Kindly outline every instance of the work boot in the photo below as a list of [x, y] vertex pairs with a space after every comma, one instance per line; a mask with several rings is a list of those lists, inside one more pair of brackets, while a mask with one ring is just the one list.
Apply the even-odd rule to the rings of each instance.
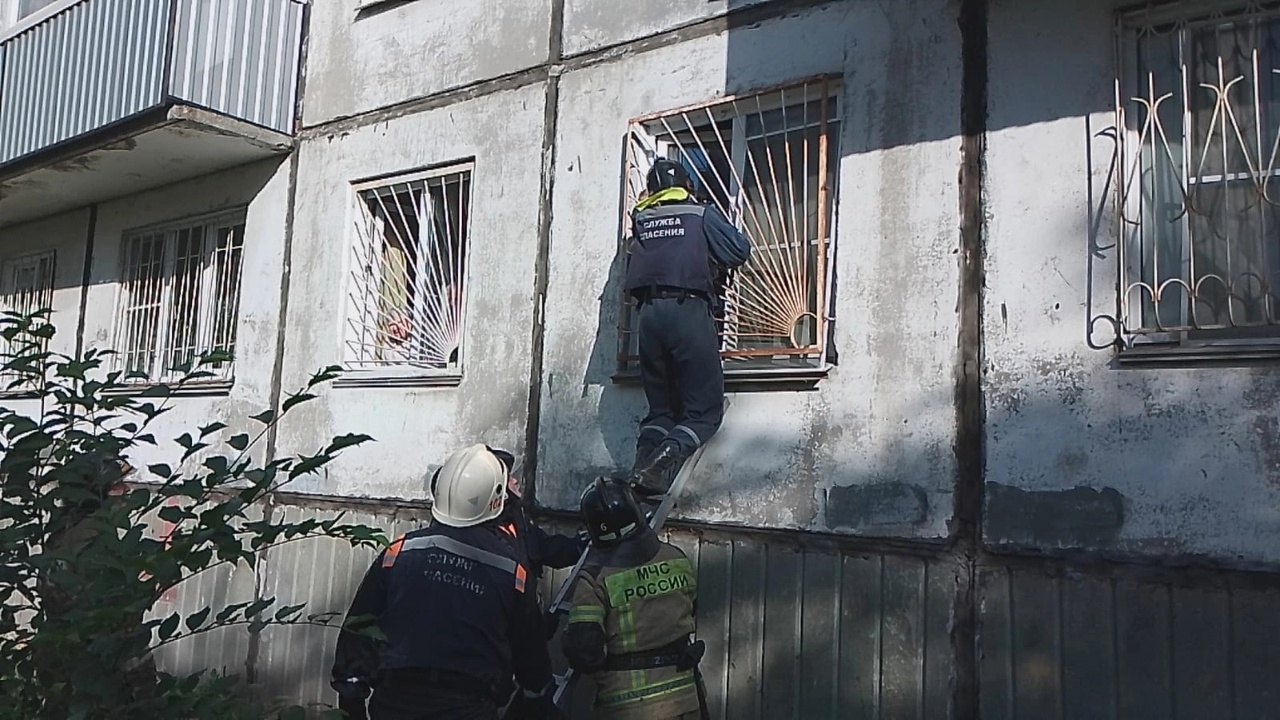
[[679, 468], [691, 453], [683, 451], [675, 443], [665, 442], [642, 463], [635, 468], [628, 479], [636, 495], [643, 498], [665, 495], [670, 489], [675, 475]]

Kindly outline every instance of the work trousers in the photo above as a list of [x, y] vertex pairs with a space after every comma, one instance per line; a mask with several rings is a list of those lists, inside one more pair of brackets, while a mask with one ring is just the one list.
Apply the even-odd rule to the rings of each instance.
[[479, 696], [436, 684], [418, 684], [406, 682], [392, 684], [386, 683], [380, 684], [373, 694], [369, 706], [369, 720], [498, 720], [498, 709], [495, 699], [490, 696]]
[[645, 301], [638, 310], [638, 325], [640, 368], [649, 411], [641, 424], [637, 445], [637, 460], [651, 452], [666, 439], [675, 442], [686, 455], [708, 441], [719, 429], [724, 413], [724, 377], [716, 325], [707, 301], [699, 297], [670, 298], [662, 297]]

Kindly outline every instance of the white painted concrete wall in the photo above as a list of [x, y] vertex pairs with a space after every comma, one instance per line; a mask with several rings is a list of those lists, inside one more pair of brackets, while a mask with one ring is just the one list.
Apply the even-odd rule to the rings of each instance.
[[350, 451], [331, 466], [328, 478], [299, 488], [341, 495], [424, 498], [424, 477], [453, 450], [478, 441], [517, 449], [522, 446], [527, 416], [544, 95], [541, 87], [529, 87], [367, 126], [336, 136], [304, 141], [301, 150], [283, 385], [287, 391], [299, 387], [317, 367], [344, 362], [344, 334], [350, 278], [347, 265], [355, 240], [352, 219], [354, 181], [474, 158], [462, 382], [456, 387], [334, 388], [319, 401], [302, 407], [282, 428], [280, 439], [283, 452], [314, 452], [322, 439], [348, 432], [372, 434], [378, 444]]
[[[173, 464], [182, 451], [171, 439], [217, 420], [229, 424], [228, 435], [261, 428], [247, 417], [270, 407], [270, 386], [277, 339], [288, 172], [288, 164], [274, 159], [99, 205], [85, 317], [84, 344], [86, 348], [113, 348], [123, 234], [128, 230], [247, 205], [247, 220], [234, 383], [227, 393], [172, 399], [173, 409], [150, 426], [160, 447], [140, 446], [129, 458], [138, 468], [157, 461]], [[0, 231], [0, 256], [9, 257], [52, 246], [58, 249], [57, 277], [54, 298], [54, 319], [59, 331], [52, 349], [69, 354], [74, 352], [89, 215], [87, 208]], [[5, 401], [13, 407], [35, 412], [33, 401]]]
[[1091, 278], [1089, 268], [1091, 226], [1101, 210], [1098, 242], [1109, 247], [1114, 236], [1110, 167], [1115, 145], [1100, 133], [1113, 126], [1113, 5], [1105, 0], [1064, 3], [997, 0], [992, 4], [987, 202], [988, 216], [985, 325], [988, 433], [988, 541], [1052, 547], [1083, 547], [1166, 555], [1205, 555], [1232, 561], [1280, 561], [1280, 464], [1276, 418], [1280, 379], [1275, 368], [1117, 369], [1110, 351], [1091, 351], [1085, 342], [1090, 289], [1095, 312], [1115, 312], [1116, 250], [1101, 249]]
[[[737, 393], [720, 434], [709, 447], [683, 516], [717, 522], [883, 535], [945, 536], [954, 479], [951, 370], [954, 360], [957, 215], [958, 113], [937, 110], [959, 107], [959, 76], [949, 71], [959, 47], [953, 18], [937, 13], [922, 17], [918, 3], [891, 7], [860, 3], [838, 3], [759, 26], [696, 39], [566, 74], [562, 80], [540, 454], [539, 500], [571, 508], [591, 474], [630, 466], [637, 422], [646, 410], [640, 389], [612, 385], [610, 360], [616, 344], [616, 299], [604, 291], [616, 250], [621, 141], [629, 118], [831, 71], [845, 76], [836, 267], [840, 280], [835, 339], [842, 362], [813, 392]], [[898, 95], [911, 86], [929, 86], [933, 101], [927, 105], [900, 101]], [[847, 493], [855, 512], [836, 513], [827, 493]], [[895, 52], [896, 46], [914, 49], [907, 57]]]
[[[704, 26], [582, 64], [569, 62], [560, 81], [538, 481], [541, 501], [569, 509], [592, 474], [628, 467], [643, 399], [637, 387], [612, 383], [617, 303], [608, 288], [617, 245], [622, 136], [631, 117], [827, 72], [844, 74], [837, 247], [836, 345], [842, 362], [811, 392], [739, 392], [693, 493], [679, 511], [689, 518], [733, 524], [933, 539], [945, 535], [955, 479], [953, 370], [957, 343], [960, 39], [953, 0], [897, 3], [837, 2], [750, 26]], [[992, 0], [990, 36], [990, 102], [986, 184], [984, 359], [987, 424], [987, 539], [993, 543], [1280, 562], [1280, 466], [1275, 409], [1280, 383], [1271, 369], [1122, 370], [1085, 343], [1088, 308], [1113, 304], [1114, 255], [1103, 250], [1089, 273], [1089, 228], [1111, 231], [1107, 187], [1111, 142], [1097, 135], [1111, 124], [1113, 3]], [[424, 476], [454, 448], [478, 440], [522, 450], [527, 414], [545, 88], [542, 80], [431, 109], [409, 108], [328, 127], [318, 123], [544, 63], [550, 2], [505, 3], [503, 9], [420, 0], [357, 16], [339, 2], [314, 7], [307, 101], [310, 128], [301, 146], [283, 384], [291, 391], [319, 366], [341, 362], [352, 181], [475, 157], [465, 376], [457, 388], [335, 388], [284, 424], [281, 451], [310, 452], [338, 432], [368, 432], [380, 442], [344, 456], [327, 475], [298, 489], [341, 496], [422, 498]], [[266, 404], [273, 356], [287, 186], [284, 169], [263, 164], [101, 206], [86, 334], [90, 343], [108, 342], [119, 235], [125, 229], [241, 202], [251, 207], [236, 386], [228, 397], [184, 399], [174, 424], [238, 419]], [[667, 1], [611, 14], [586, 0], [567, 0], [565, 52], [581, 53], [725, 12], [723, 1], [679, 9]], [[0, 231], [0, 252], [59, 244], [59, 313], [74, 313], [86, 215], [82, 211]], [[496, 56], [490, 43], [517, 34], [522, 40]]]
[[551, 0], [483, 0], [463, 2], [452, 0], [423, 0], [375, 5], [357, 14], [354, 0], [312, 2], [304, 109], [304, 126], [380, 108], [529, 68], [547, 61], [550, 34]]

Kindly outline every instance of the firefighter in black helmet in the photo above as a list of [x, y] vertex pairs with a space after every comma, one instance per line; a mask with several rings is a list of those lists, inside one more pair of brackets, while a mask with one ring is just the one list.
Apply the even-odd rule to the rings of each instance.
[[723, 416], [724, 382], [714, 310], [717, 273], [741, 266], [750, 258], [751, 245], [715, 205], [696, 202], [690, 177], [681, 163], [659, 158], [647, 176], [648, 195], [635, 206], [632, 218], [632, 243], [624, 289], [637, 304], [640, 368], [649, 411], [639, 426], [635, 462], [629, 479], [638, 495], [650, 497], [666, 493], [679, 466], [718, 431]]
[[596, 675], [596, 717], [603, 720], [692, 720], [705, 716], [705, 701], [697, 666], [705, 645], [689, 640], [695, 629], [696, 578], [692, 565], [680, 548], [660, 540], [647, 524], [630, 489], [623, 482], [599, 478], [582, 494], [581, 512], [593, 546], [571, 592], [572, 605], [562, 643], [566, 659], [575, 671]]

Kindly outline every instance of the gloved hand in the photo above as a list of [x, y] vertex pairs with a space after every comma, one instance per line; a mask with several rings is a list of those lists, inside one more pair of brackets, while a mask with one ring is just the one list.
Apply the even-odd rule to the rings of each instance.
[[338, 709], [344, 712], [349, 720], [368, 720], [366, 699], [371, 691], [366, 685], [350, 680], [346, 681], [336, 681], [331, 684], [338, 693]]
[[348, 720], [368, 720], [366, 703], [364, 699], [351, 696], [339, 695], [338, 708], [345, 713]]
[[559, 628], [562, 616], [560, 613], [545, 612], [544, 615], [544, 621], [546, 629], [546, 636], [548, 640], [554, 637]]
[[579, 552], [585, 551], [589, 545], [590, 541], [590, 536], [585, 528], [578, 531], [575, 536], [578, 543]]
[[516, 695], [505, 716], [505, 720], [556, 720], [560, 714], [554, 703], [553, 694], [555, 685], [553, 681], [540, 692], [533, 693], [522, 688]]

